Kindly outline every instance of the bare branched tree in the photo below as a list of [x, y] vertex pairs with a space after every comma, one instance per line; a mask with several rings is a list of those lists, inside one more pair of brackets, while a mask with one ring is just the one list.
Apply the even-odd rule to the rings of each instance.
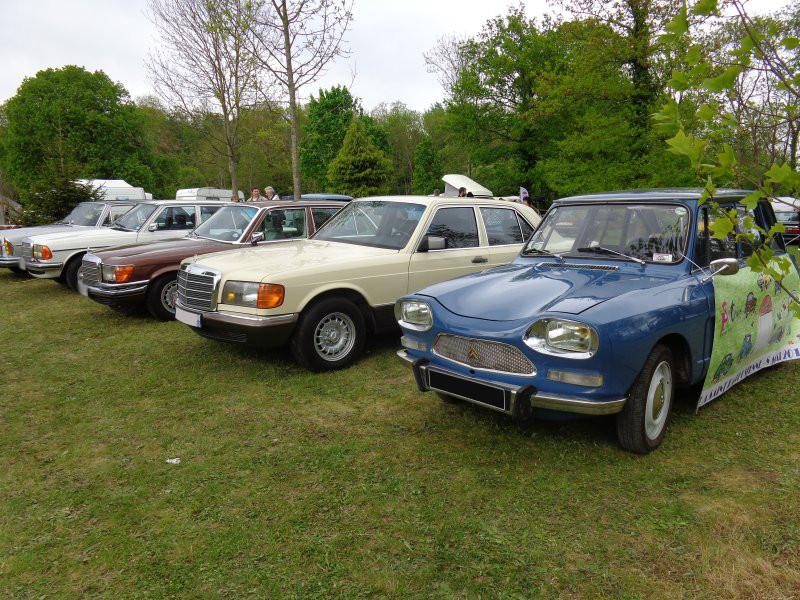
[[435, 47], [423, 54], [427, 72], [435, 74], [447, 97], [452, 97], [454, 88], [460, 75], [468, 64], [468, 58], [464, 48], [469, 38], [465, 36], [447, 35], [439, 38]]
[[299, 133], [297, 99], [299, 90], [305, 85], [314, 81], [334, 58], [347, 55], [348, 51], [344, 47], [344, 37], [352, 21], [352, 0], [265, 0], [259, 5], [253, 32], [252, 55], [277, 81], [286, 91], [288, 98], [291, 144], [291, 155], [294, 197], [299, 199], [301, 192], [299, 160]]
[[150, 77], [159, 96], [171, 107], [202, 126], [209, 142], [215, 151], [227, 159], [232, 191], [238, 190], [237, 164], [243, 135], [240, 126], [242, 112], [253, 106], [259, 98], [258, 87], [263, 70], [261, 65], [248, 50], [248, 37], [252, 35], [253, 11], [252, 3], [247, 0], [149, 0], [150, 18], [162, 39], [160, 48], [151, 52], [147, 65]]

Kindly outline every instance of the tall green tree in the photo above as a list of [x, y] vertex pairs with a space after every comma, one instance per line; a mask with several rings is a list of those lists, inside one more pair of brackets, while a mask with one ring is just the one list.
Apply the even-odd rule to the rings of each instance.
[[414, 155], [413, 186], [413, 192], [416, 194], [427, 195], [437, 188], [441, 189], [443, 172], [442, 167], [430, 136], [425, 135], [416, 147]]
[[341, 148], [344, 138], [354, 116], [359, 110], [358, 102], [354, 99], [349, 90], [343, 86], [336, 86], [326, 90], [320, 89], [318, 97], [311, 96], [307, 107], [308, 117], [303, 132], [303, 140], [300, 146], [300, 163], [303, 176], [312, 187], [321, 191], [327, 188], [327, 174], [328, 166]]
[[395, 102], [390, 105], [382, 104], [372, 111], [370, 116], [386, 131], [393, 161], [394, 172], [391, 188], [395, 193], [406, 194], [411, 193], [414, 164], [414, 152], [423, 135], [423, 131], [421, 115], [401, 102]]
[[152, 189], [155, 184], [152, 154], [144, 139], [143, 119], [123, 86], [113, 82], [101, 70], [91, 73], [78, 66], [67, 66], [60, 69], [49, 69], [38, 72], [34, 77], [25, 79], [15, 95], [5, 104], [4, 113], [7, 126], [3, 136], [3, 153], [4, 169], [23, 199], [38, 184], [45, 184], [50, 181], [80, 178], [104, 178], [125, 179], [133, 185]]
[[342, 147], [328, 169], [327, 178], [333, 192], [348, 194], [357, 197], [362, 197], [386, 193], [389, 187], [392, 170], [392, 163], [381, 150], [377, 148], [368, 136], [365, 125], [362, 119], [354, 116], [343, 142]]

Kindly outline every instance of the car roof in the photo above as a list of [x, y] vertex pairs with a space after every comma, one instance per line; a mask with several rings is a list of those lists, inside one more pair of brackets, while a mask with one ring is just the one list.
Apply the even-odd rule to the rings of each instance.
[[176, 204], [180, 205], [189, 203], [192, 204], [211, 204], [218, 205], [235, 204], [228, 200], [199, 199], [195, 197], [189, 197], [191, 198], [177, 199], [162, 199], [144, 200], [137, 202], [143, 204], [166, 205]]
[[359, 198], [353, 202], [366, 201], [376, 201], [399, 202], [412, 203], [430, 205], [435, 203], [440, 204], [453, 204], [460, 205], [467, 204], [482, 205], [525, 206], [508, 200], [500, 200], [492, 198], [475, 197], [435, 196], [408, 195], [406, 196], [382, 196]]
[[231, 202], [225, 203], [234, 206], [242, 205], [246, 206], [275, 208], [308, 207], [330, 206], [336, 208], [340, 208], [343, 204], [335, 200], [325, 201], [327, 200], [306, 200], [296, 201], [283, 199], [276, 201], [256, 201], [258, 202], [242, 201], [237, 203]]
[[[643, 189], [627, 190], [572, 196], [559, 199], [557, 202], [597, 202], [620, 201], [657, 201], [671, 202], [678, 200], [699, 200], [703, 192], [703, 188], [654, 188], [650, 189]], [[750, 194], [752, 190], [734, 189], [718, 189], [715, 195], [715, 200], [734, 200], [742, 198]]]

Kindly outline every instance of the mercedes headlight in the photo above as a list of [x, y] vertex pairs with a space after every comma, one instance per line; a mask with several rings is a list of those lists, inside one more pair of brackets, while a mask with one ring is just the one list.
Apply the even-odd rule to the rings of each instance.
[[584, 359], [592, 357], [596, 353], [599, 343], [599, 339], [595, 329], [586, 324], [571, 320], [552, 318], [544, 318], [532, 324], [523, 338], [524, 343], [537, 352], [569, 358]]
[[420, 331], [426, 331], [432, 328], [432, 315], [430, 307], [426, 302], [415, 300], [399, 300], [395, 306], [395, 318], [401, 326], [410, 329]]
[[2, 245], [2, 247], [3, 255], [7, 257], [13, 256], [14, 252], [13, 249], [13, 245], [8, 240], [4, 239]]
[[130, 281], [134, 271], [134, 266], [130, 265], [102, 265], [101, 270], [103, 282], [112, 283], [126, 283]]
[[274, 284], [239, 281], [235, 281], [231, 280], [226, 282], [223, 288], [221, 303], [253, 308], [266, 309], [275, 308], [279, 306], [283, 303], [285, 291], [283, 286]]
[[41, 260], [51, 260], [53, 257], [52, 251], [48, 246], [36, 244], [33, 247], [32, 253], [34, 258]]

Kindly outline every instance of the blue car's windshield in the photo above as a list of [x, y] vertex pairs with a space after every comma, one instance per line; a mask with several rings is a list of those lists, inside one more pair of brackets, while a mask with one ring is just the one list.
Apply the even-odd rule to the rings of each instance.
[[244, 206], [227, 206], [222, 208], [195, 229], [193, 234], [200, 237], [221, 241], [237, 241], [260, 210], [256, 206]]
[[622, 258], [619, 254], [639, 260], [663, 263], [678, 263], [684, 256], [688, 235], [690, 218], [688, 208], [679, 205], [626, 203], [622, 204], [605, 204], [561, 205], [550, 210], [523, 250], [523, 254], [543, 254], [572, 255], [584, 257]]
[[424, 205], [412, 203], [362, 200], [351, 202], [341, 210], [318, 230], [313, 239], [346, 243], [398, 250], [406, 246], [412, 236], [425, 209]]

